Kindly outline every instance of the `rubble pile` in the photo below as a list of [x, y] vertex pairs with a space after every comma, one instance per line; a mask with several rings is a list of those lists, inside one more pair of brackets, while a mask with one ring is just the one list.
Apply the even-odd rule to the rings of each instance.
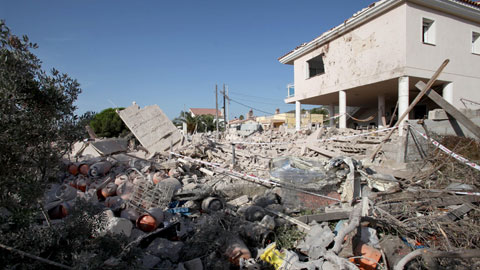
[[[331, 139], [337, 136], [353, 136], [369, 145], [370, 134], [362, 135], [352, 130], [322, 129], [292, 133], [285, 131], [268, 131], [244, 137], [233, 134], [196, 134], [161, 152], [150, 152], [127, 147], [128, 143], [101, 139], [79, 143], [67, 162], [61, 184], [52, 185], [45, 195], [44, 206], [52, 223], [62, 222], [80, 199], [103, 207], [108, 226], [100, 233], [120, 234], [130, 238], [129, 247], [141, 248], [142, 252], [138, 259], [143, 268], [151, 269], [410, 269], [447, 267], [461, 269], [479, 265], [477, 248], [480, 238], [477, 206], [480, 201], [478, 189], [479, 172], [463, 165], [453, 168], [459, 178], [448, 176], [440, 170], [442, 164], [451, 163], [451, 159], [433, 149], [422, 166], [403, 166], [410, 169], [402, 171], [386, 168], [381, 161], [373, 163], [364, 155], [349, 155], [345, 152], [335, 156], [325, 155], [334, 152], [322, 147], [322, 138]], [[115, 267], [122, 260], [121, 256], [111, 258], [103, 264], [107, 267]], [[372, 145], [381, 140], [376, 134]], [[96, 152], [87, 150], [94, 145]]]

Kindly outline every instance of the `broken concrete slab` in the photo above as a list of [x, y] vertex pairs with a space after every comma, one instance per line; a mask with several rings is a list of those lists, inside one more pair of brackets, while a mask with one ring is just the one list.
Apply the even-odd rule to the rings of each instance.
[[325, 255], [326, 249], [334, 239], [335, 236], [328, 226], [328, 222], [323, 224], [317, 224], [311, 227], [311, 229], [306, 236], [304, 240], [301, 241], [297, 247], [301, 252], [308, 255], [310, 259], [316, 260]]
[[105, 156], [118, 153], [126, 152], [128, 149], [128, 141], [124, 139], [106, 139], [104, 140], [99, 140], [92, 142], [91, 143], [92, 147], [99, 153], [103, 156]]
[[173, 124], [158, 106], [159, 105], [153, 105], [147, 106], [142, 109], [140, 109], [138, 105], [134, 103], [132, 106], [118, 112], [119, 115], [126, 125], [145, 148], [151, 153], [160, 152], [169, 150], [170, 146], [174, 146], [181, 142], [182, 136], [178, 129]]

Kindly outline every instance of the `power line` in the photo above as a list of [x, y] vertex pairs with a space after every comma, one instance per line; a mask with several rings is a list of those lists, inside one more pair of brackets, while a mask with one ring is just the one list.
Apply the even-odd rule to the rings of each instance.
[[257, 103], [269, 105], [272, 105], [279, 106], [284, 104], [275, 103], [271, 103], [259, 101], [247, 100], [249, 99], [235, 98], [238, 100], [246, 101], [248, 102]]
[[229, 91], [229, 94], [239, 95], [244, 96], [256, 98], [268, 99], [273, 100], [279, 100], [279, 98], [263, 97], [251, 95], [246, 94], [233, 91]]
[[253, 109], [257, 111], [265, 113], [269, 115], [271, 115], [274, 113], [264, 111], [253, 107], [247, 105], [232, 99], [231, 98], [227, 96], [227, 99], [233, 102], [246, 107], [252, 109]]

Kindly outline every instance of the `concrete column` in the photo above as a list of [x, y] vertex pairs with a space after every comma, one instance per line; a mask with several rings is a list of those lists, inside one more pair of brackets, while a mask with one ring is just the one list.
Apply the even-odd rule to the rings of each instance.
[[453, 82], [450, 82], [443, 85], [443, 98], [448, 102], [451, 104], [453, 104]]
[[301, 128], [301, 105], [300, 101], [296, 101], [295, 103], [296, 107], [295, 113], [296, 121], [296, 129], [298, 132]]
[[378, 118], [377, 124], [378, 128], [382, 128], [386, 125], [385, 112], [385, 96], [383, 95], [379, 95], [378, 98], [378, 107], [377, 120]]
[[335, 116], [335, 107], [333, 103], [329, 105], [329, 114], [330, 120], [329, 125], [330, 127], [334, 127], [335, 125], [335, 119], [333, 119], [331, 118]]
[[[399, 117], [404, 114], [407, 110], [409, 106], [409, 76], [399, 77], [398, 88], [398, 117]], [[404, 131], [403, 129], [405, 121], [409, 119], [408, 115], [407, 115], [400, 124], [399, 127], [399, 135], [402, 136], [404, 135]]]
[[339, 128], [346, 128], [346, 118], [347, 120], [346, 113], [346, 92], [342, 90], [340, 91], [339, 92], [339, 116], [340, 114], [339, 121]]

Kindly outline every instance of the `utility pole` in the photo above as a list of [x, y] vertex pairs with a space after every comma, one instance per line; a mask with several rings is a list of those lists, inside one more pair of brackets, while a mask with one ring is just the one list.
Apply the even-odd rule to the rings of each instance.
[[224, 116], [223, 114], [224, 122], [224, 132], [228, 131], [227, 130], [227, 124], [226, 120], [227, 122], [226, 115], [226, 99], [225, 88], [225, 84], [223, 84], [223, 92], [222, 90], [223, 96], [223, 112]]
[[216, 105], [216, 126], [217, 138], [218, 140], [219, 130], [219, 126], [218, 119], [219, 121], [218, 117], [219, 119], [218, 110], [218, 88], [216, 83], [215, 87], [215, 91]]
[[229, 110], [230, 100], [228, 94], [228, 84], [226, 87], [226, 95], [227, 101], [226, 114], [226, 118], [228, 124], [229, 118]]

